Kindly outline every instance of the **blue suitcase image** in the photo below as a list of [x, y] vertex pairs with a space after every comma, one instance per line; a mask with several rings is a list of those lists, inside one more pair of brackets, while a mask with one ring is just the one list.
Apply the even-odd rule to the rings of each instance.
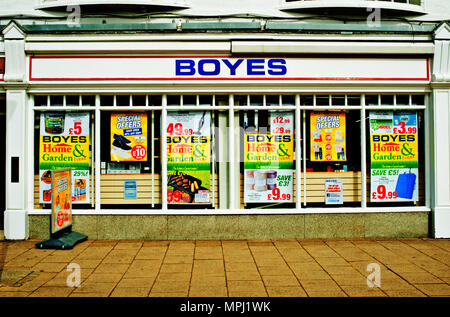
[[412, 199], [414, 191], [417, 176], [413, 173], [409, 172], [410, 173], [404, 173], [399, 175], [396, 186], [396, 190], [397, 196], [398, 198], [411, 199]]

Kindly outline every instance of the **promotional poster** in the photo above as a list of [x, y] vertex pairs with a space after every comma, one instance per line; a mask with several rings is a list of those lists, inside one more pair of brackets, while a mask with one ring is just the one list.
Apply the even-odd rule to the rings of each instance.
[[343, 183], [342, 179], [325, 179], [325, 204], [343, 204]]
[[244, 135], [245, 158], [244, 167], [244, 203], [283, 202], [293, 202], [294, 139], [294, 117], [292, 111], [273, 111], [269, 113], [270, 127], [270, 134], [253, 134], [249, 133]]
[[51, 197], [51, 171], [56, 169], [67, 168], [72, 169], [71, 181], [72, 195], [71, 199], [73, 203], [89, 203], [89, 149], [90, 121], [88, 112], [42, 112], [40, 116], [40, 134], [39, 157], [39, 203], [50, 203]]
[[402, 201], [418, 201], [418, 134], [417, 113], [412, 111], [399, 111], [377, 112], [372, 111], [369, 116], [370, 122], [371, 171], [371, 202]]
[[144, 112], [129, 112], [125, 113], [111, 113], [111, 136], [110, 140], [111, 144], [111, 157], [110, 155], [111, 162], [136, 161], [146, 161], [148, 152], [147, 145], [147, 114]]
[[71, 169], [66, 169], [64, 170], [53, 170], [51, 173], [51, 185], [52, 193], [53, 197], [51, 201], [52, 204], [51, 231], [52, 234], [58, 231], [72, 225], [71, 202]]
[[180, 111], [178, 112], [168, 112], [167, 119], [167, 163], [168, 185], [167, 199], [169, 204], [210, 204], [211, 162], [211, 119], [210, 112], [206, 111]]
[[311, 147], [310, 157], [312, 161], [346, 161], [346, 117], [344, 112], [311, 112], [310, 119], [311, 137], [310, 141]]

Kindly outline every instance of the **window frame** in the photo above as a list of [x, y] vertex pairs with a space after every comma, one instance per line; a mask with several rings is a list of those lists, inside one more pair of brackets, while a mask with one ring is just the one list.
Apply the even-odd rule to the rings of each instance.
[[[195, 93], [179, 92], [180, 98], [180, 106], [168, 106], [166, 97], [175, 93], [159, 92], [146, 93], [128, 92], [113, 94], [105, 92], [85, 93], [80, 92], [28, 93], [29, 102], [28, 125], [34, 124], [35, 111], [57, 111], [84, 110], [94, 112], [94, 128], [91, 132], [93, 141], [93, 174], [94, 178], [93, 191], [94, 209], [75, 209], [72, 214], [99, 215], [109, 215], [113, 214], [134, 215], [226, 215], [253, 214], [293, 214], [336, 213], [393, 212], [430, 211], [431, 191], [430, 175], [431, 167], [430, 141], [432, 132], [429, 120], [430, 116], [430, 95], [427, 91], [383, 92], [374, 91], [366, 93], [341, 91], [293, 92], [268, 93], [264, 92], [226, 93], [220, 91], [212, 95], [212, 106], [199, 105], [200, 95], [207, 93]], [[167, 112], [173, 110], [219, 110], [227, 113], [228, 123], [227, 131], [228, 149], [228, 208], [210, 209], [169, 209], [167, 202], [167, 183], [162, 180], [161, 185], [162, 209], [101, 209], [100, 202], [100, 177], [101, 173], [100, 144], [96, 139], [100, 135], [101, 127], [101, 111], [122, 111], [124, 110], [156, 110], [161, 111], [161, 157], [165, 157], [167, 153], [167, 142], [166, 138]], [[239, 142], [237, 137], [239, 133], [239, 121], [235, 120], [240, 110], [289, 110], [294, 111], [295, 121], [295, 144], [297, 149], [306, 149], [306, 137], [301, 140], [306, 133], [306, 126], [299, 127], [301, 116], [305, 119], [306, 110], [359, 110], [361, 115], [361, 207], [337, 207], [332, 211], [328, 208], [303, 206], [306, 196], [306, 185], [301, 192], [301, 183], [306, 184], [306, 172], [300, 177], [301, 166], [306, 171], [306, 150], [296, 152], [295, 172], [296, 178], [296, 207], [287, 209], [240, 209], [240, 186], [233, 186], [239, 178]], [[367, 185], [363, 178], [367, 174], [366, 151], [366, 117], [371, 110], [424, 110], [425, 190], [425, 206], [389, 207], [367, 207]], [[30, 214], [50, 214], [50, 209], [34, 209], [34, 157], [35, 145], [33, 141], [35, 129], [27, 129], [27, 134], [30, 146], [29, 158], [27, 164], [28, 170], [33, 172], [28, 173], [28, 198]], [[380, 105], [381, 95], [385, 95], [409, 94], [409, 105], [395, 105], [395, 96], [393, 105]], [[130, 95], [130, 106], [117, 106], [116, 95]], [[112, 106], [101, 106], [100, 95], [114, 95], [114, 102]], [[133, 95], [146, 95], [146, 106], [133, 106]], [[332, 106], [332, 95], [345, 95], [345, 106]], [[365, 95], [379, 95], [379, 105], [365, 105]], [[66, 106], [66, 96], [79, 95], [80, 102], [78, 106]], [[329, 94], [330, 105], [316, 106], [316, 96], [320, 96]], [[263, 95], [263, 104], [258, 106], [250, 106], [250, 95]], [[34, 105], [34, 97], [40, 95], [47, 95], [47, 105], [43, 107]], [[50, 106], [50, 96], [63, 95], [63, 106]], [[196, 95], [196, 105], [183, 106], [183, 95]], [[82, 106], [82, 97], [87, 95], [95, 96], [95, 106]], [[283, 95], [295, 96], [295, 106], [282, 106]], [[266, 105], [266, 97], [268, 95], [279, 95], [279, 105]], [[424, 95], [424, 105], [412, 105], [411, 95]], [[359, 95], [361, 103], [357, 106], [348, 106], [348, 97], [352, 95]], [[162, 97], [160, 106], [149, 105], [148, 96], [157, 95]], [[247, 105], [235, 105], [234, 99], [238, 95], [247, 95]], [[228, 105], [216, 105], [216, 96], [228, 95]], [[161, 180], [167, 179], [167, 161], [162, 159], [161, 168]], [[313, 105], [301, 105], [301, 97], [313, 95]], [[214, 154], [211, 155], [214, 163]]]

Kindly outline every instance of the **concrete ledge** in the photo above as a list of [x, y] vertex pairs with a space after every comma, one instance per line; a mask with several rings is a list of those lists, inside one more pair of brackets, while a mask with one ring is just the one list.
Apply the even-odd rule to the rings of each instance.
[[[413, 237], [417, 238], [430, 236], [429, 212], [395, 212], [397, 213], [325, 214], [271, 215], [183, 215], [178, 216], [168, 215], [74, 215], [73, 231], [88, 235], [89, 239], [98, 239], [102, 240], [115, 239], [171, 240], [185, 240], [198, 239], [202, 240], [225, 239], [253, 239], [304, 238], [372, 238], [381, 237], [398, 238]], [[30, 229], [30, 238], [37, 239], [47, 239], [50, 234], [50, 217], [46, 215], [29, 215]]]

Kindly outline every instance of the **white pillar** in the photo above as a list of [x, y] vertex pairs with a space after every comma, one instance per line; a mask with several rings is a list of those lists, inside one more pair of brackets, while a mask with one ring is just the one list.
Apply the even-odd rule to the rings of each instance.
[[[27, 157], [26, 148], [26, 133], [27, 129], [26, 122], [26, 109], [27, 95], [25, 90], [7, 90], [6, 97], [6, 209], [4, 217], [4, 233], [6, 239], [27, 239], [29, 235], [28, 224], [27, 201], [26, 188], [27, 173], [33, 171], [27, 171], [25, 161]], [[30, 155], [30, 159], [33, 159], [33, 155]]]
[[434, 133], [433, 144], [432, 188], [433, 229], [435, 238], [450, 238], [450, 27], [446, 24], [444, 24], [435, 31], [435, 50], [432, 82], [433, 92], [433, 109], [432, 124]]
[[27, 239], [29, 236], [27, 205], [27, 190], [26, 181], [29, 179], [28, 174], [34, 172], [27, 170], [26, 158], [33, 159], [33, 155], [27, 156], [27, 128], [33, 128], [32, 122], [27, 126], [27, 94], [24, 86], [24, 82], [26, 77], [25, 40], [25, 34], [15, 22], [12, 22], [3, 30], [5, 46], [5, 74], [4, 78], [6, 85], [6, 181], [6, 208], [4, 216], [4, 234], [6, 239]]

